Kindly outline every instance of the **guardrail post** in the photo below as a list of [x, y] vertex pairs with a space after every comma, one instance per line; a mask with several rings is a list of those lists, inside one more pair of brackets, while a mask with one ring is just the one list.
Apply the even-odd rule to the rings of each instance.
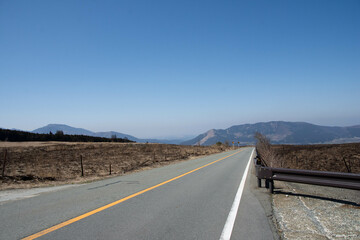
[[269, 180], [269, 187], [270, 193], [273, 193], [274, 191], [274, 181], [273, 180]]
[[258, 187], [261, 188], [261, 179], [259, 178], [257, 178], [258, 182]]

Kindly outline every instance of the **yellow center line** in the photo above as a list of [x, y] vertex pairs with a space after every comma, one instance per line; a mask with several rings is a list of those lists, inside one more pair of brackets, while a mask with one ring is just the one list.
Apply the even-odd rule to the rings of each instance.
[[180, 175], [156, 185], [135, 193], [119, 200], [115, 201], [111, 203], [96, 209], [81, 215], [77, 217], [73, 218], [61, 223], [34, 234], [27, 237], [23, 238], [23, 240], [32, 240], [49, 233], [78, 221], [94, 214], [102, 211], [118, 204], [135, 197], [144, 193], [152, 190], [168, 183], [175, 180], [185, 176], [189, 174], [199, 170], [210, 165], [225, 159], [234, 155], [242, 151], [243, 150], [241, 150], [234, 153], [219, 159], [207, 164]]

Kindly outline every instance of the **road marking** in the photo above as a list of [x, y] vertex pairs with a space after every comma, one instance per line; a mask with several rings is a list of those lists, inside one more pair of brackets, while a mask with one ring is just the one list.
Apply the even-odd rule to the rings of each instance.
[[236, 217], [240, 203], [240, 202], [245, 184], [251, 160], [255, 149], [254, 148], [250, 156], [248, 163], [246, 167], [241, 181], [237, 192], [233, 203], [227, 219], [220, 237], [220, 240], [229, 240], [231, 236]]
[[214, 161], [202, 166], [185, 173], [173, 178], [138, 192], [116, 201], [96, 209], [71, 219], [44, 230], [24, 238], [22, 239], [25, 240], [32, 240], [61, 228], [71, 224], [87, 217], [102, 211], [118, 204], [135, 197], [144, 193], [152, 190], [182, 177], [206, 167], [220, 161], [230, 157], [242, 151], [243, 150], [241, 150], [234, 153]]

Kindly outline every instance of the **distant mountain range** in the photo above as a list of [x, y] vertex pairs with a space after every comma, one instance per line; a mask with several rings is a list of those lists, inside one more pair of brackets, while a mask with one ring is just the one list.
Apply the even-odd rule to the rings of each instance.
[[50, 132], [54, 133], [54, 134], [58, 131], [63, 131], [64, 134], [77, 135], [85, 135], [98, 137], [102, 137], [111, 138], [114, 134], [118, 138], [126, 138], [132, 141], [143, 143], [147, 142], [158, 143], [175, 144], [179, 144], [185, 140], [185, 139], [160, 140], [158, 139], [143, 139], [137, 138], [131, 135], [121, 133], [113, 131], [103, 132], [93, 132], [86, 129], [81, 128], [77, 128], [62, 124], [49, 124], [49, 125], [33, 130], [32, 133], [42, 133], [46, 134]]
[[360, 125], [348, 127], [335, 127], [321, 126], [303, 122], [295, 122], [274, 121], [270, 122], [263, 122], [252, 124], [237, 125], [226, 129], [212, 129], [190, 140], [180, 143], [186, 145], [194, 145], [198, 144], [203, 145], [211, 145], [220, 142], [228, 141], [231, 145], [234, 140], [235, 143], [240, 142], [240, 144], [251, 144], [255, 143], [254, 136], [255, 132], [259, 132], [268, 137], [273, 144], [305, 144], [328, 143], [360, 142]]
[[170, 140], [158, 139], [142, 139], [126, 134], [113, 131], [103, 132], [94, 132], [81, 128], [76, 128], [62, 124], [51, 124], [31, 131], [34, 133], [55, 133], [60, 130], [66, 134], [75, 135], [84, 135], [111, 138], [114, 134], [118, 138], [126, 138], [130, 140], [142, 143], [146, 142], [171, 144], [194, 145], [211, 145], [220, 142], [228, 141], [230, 144], [234, 141], [235, 143], [240, 142], [240, 144], [255, 144], [254, 133], [259, 132], [267, 136], [273, 144], [306, 144], [329, 143], [337, 143], [360, 142], [360, 125], [345, 127], [337, 127], [321, 126], [303, 122], [270, 121], [272, 122], [261, 122], [253, 124], [236, 125], [226, 129], [212, 129], [190, 140], [182, 139], [174, 139]]

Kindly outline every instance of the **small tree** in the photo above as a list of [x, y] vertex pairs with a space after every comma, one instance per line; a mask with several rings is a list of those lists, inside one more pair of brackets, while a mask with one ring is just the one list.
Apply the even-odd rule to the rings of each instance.
[[55, 135], [62, 136], [64, 135], [64, 132], [61, 130], [57, 130], [55, 134]]

